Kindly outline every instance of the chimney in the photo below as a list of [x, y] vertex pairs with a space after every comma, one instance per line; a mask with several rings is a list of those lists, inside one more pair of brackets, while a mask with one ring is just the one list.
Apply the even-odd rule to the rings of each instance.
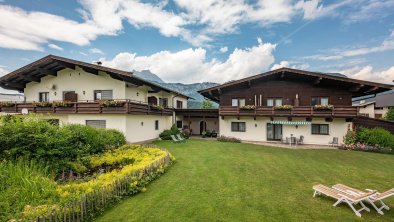
[[103, 64], [101, 63], [103, 62], [99, 61], [95, 63], [97, 63], [97, 65], [101, 66]]

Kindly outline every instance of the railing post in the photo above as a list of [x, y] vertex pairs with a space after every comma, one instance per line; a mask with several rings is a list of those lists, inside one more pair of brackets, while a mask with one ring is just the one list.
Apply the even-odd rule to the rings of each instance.
[[310, 109], [310, 114], [312, 117], [313, 113], [313, 106], [311, 106]]
[[333, 106], [332, 109], [332, 116], [336, 115], [335, 114], [335, 110], [334, 112], [335, 109], [335, 106]]
[[130, 100], [128, 100], [130, 99], [126, 100], [126, 113], [129, 113], [130, 111]]
[[74, 112], [77, 113], [78, 113], [78, 102], [75, 102], [74, 105]]

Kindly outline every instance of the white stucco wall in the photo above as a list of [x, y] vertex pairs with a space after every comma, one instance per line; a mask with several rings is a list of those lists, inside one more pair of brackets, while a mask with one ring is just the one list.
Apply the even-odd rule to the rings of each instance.
[[[229, 136], [239, 138], [242, 140], [253, 141], [267, 141], [267, 125], [270, 121], [270, 119], [266, 117], [257, 117], [255, 121], [252, 117], [241, 117], [238, 121], [236, 117], [225, 117], [224, 121], [220, 118], [219, 122], [220, 130], [220, 135]], [[312, 123], [321, 124], [329, 124], [329, 135], [312, 135], [311, 130], [311, 125], [299, 125], [297, 129], [295, 125], [282, 125], [282, 134], [283, 138], [288, 137], [292, 134], [296, 137], [304, 136], [304, 143], [307, 144], [328, 145], [329, 142], [332, 141], [333, 137], [338, 137], [339, 143], [343, 143], [343, 137], [346, 133], [351, 124], [352, 123], [346, 122], [344, 118], [336, 118], [331, 122], [325, 122], [325, 118], [313, 118]], [[231, 122], [246, 122], [246, 132], [231, 132]], [[275, 121], [287, 121], [287, 118], [275, 118]], [[305, 118], [293, 118], [293, 121], [305, 121]]]
[[362, 114], [368, 114], [368, 117], [372, 118], [376, 117], [374, 115], [375, 111], [374, 108], [374, 104], [370, 104], [365, 106], [360, 106], [359, 109], [359, 113]]
[[[39, 101], [39, 92], [49, 92], [49, 97], [50, 101], [59, 100], [63, 100], [63, 91], [75, 91], [78, 95], [78, 100], [94, 100], [94, 90], [113, 90], [113, 99], [125, 99], [125, 82], [114, 79], [105, 73], [101, 72], [97, 75], [88, 73], [77, 67], [76, 70], [66, 69], [59, 71], [57, 76], [46, 76], [42, 78], [40, 83], [32, 82], [28, 83], [24, 91], [26, 97], [26, 101]], [[53, 84], [56, 89], [50, 89]]]

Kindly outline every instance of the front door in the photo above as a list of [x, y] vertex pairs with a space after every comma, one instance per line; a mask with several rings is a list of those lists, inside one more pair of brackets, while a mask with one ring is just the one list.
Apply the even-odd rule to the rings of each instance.
[[280, 124], [274, 124], [268, 123], [267, 126], [267, 140], [271, 141], [280, 140], [282, 139], [282, 125]]

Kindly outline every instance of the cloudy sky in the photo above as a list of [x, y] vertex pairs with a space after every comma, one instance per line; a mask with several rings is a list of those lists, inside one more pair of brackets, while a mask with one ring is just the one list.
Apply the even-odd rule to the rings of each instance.
[[165, 81], [187, 83], [208, 81], [223, 82], [241, 78], [285, 66], [312, 71], [329, 72], [340, 72], [354, 78], [390, 83], [394, 80], [394, 0], [261, 0], [197, 0], [140, 1], [136, 0], [81, 0], [75, 1], [27, 0], [0, 0], [0, 76], [49, 54], [53, 54], [88, 62], [101, 60], [105, 65], [125, 70], [141, 70], [148, 69], [157, 74]]

